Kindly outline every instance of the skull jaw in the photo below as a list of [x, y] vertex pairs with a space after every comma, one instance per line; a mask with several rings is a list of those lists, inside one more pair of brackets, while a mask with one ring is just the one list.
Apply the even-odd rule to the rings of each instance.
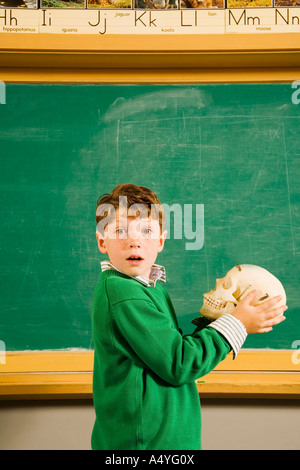
[[205, 317], [211, 320], [215, 320], [225, 314], [228, 314], [232, 313], [236, 305], [232, 302], [227, 302], [225, 307], [223, 308], [215, 308], [211, 306], [208, 306], [204, 304], [200, 310], [200, 314], [204, 317]]

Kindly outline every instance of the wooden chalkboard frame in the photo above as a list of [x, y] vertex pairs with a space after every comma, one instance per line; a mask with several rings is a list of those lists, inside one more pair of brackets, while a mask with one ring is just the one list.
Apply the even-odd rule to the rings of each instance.
[[[48, 399], [77, 398], [88, 399], [92, 398], [93, 351], [47, 351], [43, 352], [7, 352], [6, 365], [0, 366], [0, 400], [23, 399]], [[284, 351], [242, 350], [233, 362], [232, 353], [210, 373], [196, 381], [199, 394], [201, 398], [264, 398], [299, 399], [300, 387], [300, 377], [299, 370], [300, 354], [298, 350]]]
[[[22, 34], [0, 34], [0, 79], [7, 83], [113, 83], [132, 84], [153, 83], [168, 84], [207, 83], [252, 83], [291, 82], [300, 79], [300, 34], [283, 34], [259, 35], [201, 36], [203, 46], [199, 45], [199, 37], [189, 36], [172, 37], [172, 41], [164, 41], [163, 48], [159, 36], [143, 37], [113, 36], [99, 38], [84, 36], [38, 35]], [[27, 352], [6, 352], [5, 363], [0, 363], [0, 399], [31, 399], [92, 398], [93, 351], [61, 351]], [[242, 350], [234, 362], [230, 356], [212, 372], [197, 383], [199, 396], [209, 398], [300, 398], [300, 353], [296, 350]]]
[[266, 34], [196, 35], [180, 35], [169, 37], [157, 35], [146, 36], [132, 35], [112, 35], [99, 37], [95, 35], [75, 35], [67, 36], [56, 34], [0, 33], [0, 66], [1, 80], [6, 82], [33, 83], [180, 83], [216, 83], [238, 81], [249, 83], [256, 81], [262, 82], [287, 81], [298, 80], [300, 69], [300, 40], [299, 33]]

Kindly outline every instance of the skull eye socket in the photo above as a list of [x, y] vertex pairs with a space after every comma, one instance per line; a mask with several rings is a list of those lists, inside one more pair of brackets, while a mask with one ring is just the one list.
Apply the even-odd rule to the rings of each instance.
[[230, 278], [225, 278], [223, 282], [223, 284], [222, 284], [224, 289], [228, 289], [232, 286], [232, 282]]
[[238, 300], [242, 293], [240, 288], [239, 288], [234, 292], [232, 293], [234, 294], [232, 294], [235, 299]]

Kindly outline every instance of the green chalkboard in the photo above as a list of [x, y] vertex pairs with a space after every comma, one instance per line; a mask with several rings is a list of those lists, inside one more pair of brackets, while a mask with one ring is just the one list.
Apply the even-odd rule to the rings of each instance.
[[[299, 335], [300, 189], [300, 106], [292, 102], [292, 94], [296, 91], [288, 84], [192, 85], [26, 85], [8, 84], [6, 88], [6, 104], [0, 104], [1, 165], [0, 180], [1, 202], [1, 296], [0, 339], [5, 342], [7, 350], [33, 350], [79, 348], [93, 349], [91, 334], [91, 309], [94, 288], [99, 278], [102, 256], [96, 246], [94, 212], [97, 199], [120, 183], [129, 182], [151, 187], [164, 204], [193, 207], [194, 212], [186, 215], [193, 219], [194, 241], [191, 229], [179, 237], [170, 221], [170, 236], [157, 262], [166, 266], [168, 281], [167, 286], [175, 306], [180, 323], [185, 332], [191, 331], [190, 322], [202, 305], [202, 295], [213, 287], [217, 277], [223, 277], [230, 268], [239, 263], [256, 264], [269, 270], [281, 280], [286, 290], [289, 308], [286, 321], [269, 334], [253, 335], [246, 340], [245, 348], [289, 349]], [[197, 206], [204, 208], [204, 230], [195, 223]]]

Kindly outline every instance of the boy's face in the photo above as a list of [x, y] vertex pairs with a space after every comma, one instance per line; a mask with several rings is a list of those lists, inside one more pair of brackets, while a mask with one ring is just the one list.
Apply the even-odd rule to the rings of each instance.
[[132, 217], [127, 215], [127, 213], [120, 213], [117, 209], [115, 220], [105, 226], [104, 237], [98, 232], [96, 232], [99, 250], [103, 253], [108, 255], [111, 263], [119, 270], [125, 274], [131, 276], [136, 276], [140, 275], [149, 278], [151, 268], [157, 257], [158, 253], [162, 251], [167, 233], [166, 231], [160, 234], [160, 228], [158, 220], [154, 220], [150, 217], [146, 218]]

